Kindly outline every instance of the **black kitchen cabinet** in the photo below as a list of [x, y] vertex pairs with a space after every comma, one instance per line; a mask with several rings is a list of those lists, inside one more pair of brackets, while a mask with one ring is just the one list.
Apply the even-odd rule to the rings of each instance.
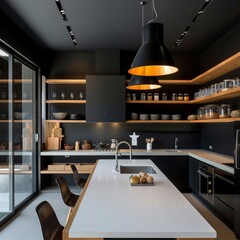
[[199, 161], [197, 159], [190, 157], [189, 158], [189, 186], [192, 191], [195, 195], [198, 195], [199, 189], [199, 180], [198, 173], [199, 165]]
[[86, 91], [86, 98], [87, 102], [86, 107], [86, 122], [125, 122], [126, 117], [125, 108], [126, 110], [125, 86], [125, 76], [121, 75], [87, 75], [86, 80], [87, 78]]
[[161, 168], [163, 172], [176, 187], [182, 192], [189, 192], [188, 179], [189, 166], [188, 165], [188, 156], [170, 156], [168, 157], [163, 157], [162, 160], [162, 168]]

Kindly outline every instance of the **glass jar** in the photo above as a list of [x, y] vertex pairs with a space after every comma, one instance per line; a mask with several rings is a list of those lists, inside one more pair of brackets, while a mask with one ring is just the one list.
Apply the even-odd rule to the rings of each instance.
[[183, 95], [184, 94], [180, 93], [178, 95], [178, 100], [181, 101], [183, 100]]
[[200, 107], [199, 109], [198, 107], [197, 114], [197, 119], [199, 120], [203, 120], [205, 115], [205, 108], [204, 107]]
[[219, 118], [229, 118], [231, 114], [231, 108], [230, 104], [221, 104], [219, 110]]
[[178, 99], [177, 96], [176, 92], [175, 94], [174, 92], [172, 95], [172, 100], [174, 100], [174, 101]]
[[137, 96], [136, 93], [132, 93], [132, 100], [136, 100]]
[[205, 108], [205, 112], [204, 119], [218, 119], [219, 117], [219, 107], [218, 105], [210, 104], [208, 105], [206, 105]]
[[157, 101], [159, 100], [159, 93], [154, 93], [154, 100]]
[[152, 93], [148, 93], [147, 96], [148, 101], [149, 100], [153, 100]]
[[184, 93], [184, 101], [188, 101], [189, 99], [189, 94], [188, 93]]
[[141, 93], [141, 100], [146, 100], [146, 94], [145, 93]]
[[162, 100], [167, 100], [167, 93], [162, 93]]

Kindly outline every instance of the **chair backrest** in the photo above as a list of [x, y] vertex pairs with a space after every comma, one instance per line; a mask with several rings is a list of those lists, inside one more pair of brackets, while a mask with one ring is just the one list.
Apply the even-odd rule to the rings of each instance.
[[37, 205], [36, 210], [40, 223], [44, 240], [62, 240], [62, 232], [64, 228], [59, 222], [54, 210], [51, 205], [46, 201], [44, 201]]
[[73, 164], [72, 163], [71, 168], [73, 173], [73, 177], [75, 182], [77, 186], [79, 186], [79, 182], [81, 181], [78, 171], [75, 165]]
[[76, 195], [72, 193], [64, 177], [60, 176], [55, 179], [57, 184], [58, 184], [61, 194], [62, 198], [64, 202], [67, 206], [74, 207], [76, 203], [79, 196]]

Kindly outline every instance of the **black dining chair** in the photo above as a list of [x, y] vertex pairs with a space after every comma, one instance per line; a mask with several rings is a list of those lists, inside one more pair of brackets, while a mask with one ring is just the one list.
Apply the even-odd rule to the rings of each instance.
[[39, 203], [35, 209], [37, 213], [40, 223], [44, 240], [62, 240], [62, 232], [64, 228], [59, 222], [54, 210], [48, 201], [44, 201], [40, 203]]
[[67, 221], [72, 211], [72, 209], [75, 205], [79, 197], [80, 196], [73, 193], [72, 193], [67, 182], [63, 176], [60, 176], [55, 179], [55, 180], [59, 187], [63, 201], [66, 205], [70, 207], [69, 214], [68, 212]]
[[75, 165], [73, 164], [72, 163], [71, 168], [73, 173], [73, 177], [76, 184], [79, 188], [83, 189], [84, 185], [85, 187], [86, 180], [82, 178], [81, 178]]

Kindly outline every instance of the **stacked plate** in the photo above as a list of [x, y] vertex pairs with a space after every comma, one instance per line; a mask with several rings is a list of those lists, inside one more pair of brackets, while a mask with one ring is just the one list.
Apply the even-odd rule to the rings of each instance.
[[160, 116], [159, 114], [150, 114], [150, 119], [153, 120], [159, 120]]
[[181, 119], [181, 115], [179, 114], [173, 114], [175, 115], [171, 115], [172, 120], [180, 120]]
[[164, 120], [169, 120], [170, 119], [170, 115], [168, 114], [161, 114], [161, 119]]
[[148, 120], [149, 119], [149, 115], [147, 114], [140, 114], [139, 116], [140, 120]]

